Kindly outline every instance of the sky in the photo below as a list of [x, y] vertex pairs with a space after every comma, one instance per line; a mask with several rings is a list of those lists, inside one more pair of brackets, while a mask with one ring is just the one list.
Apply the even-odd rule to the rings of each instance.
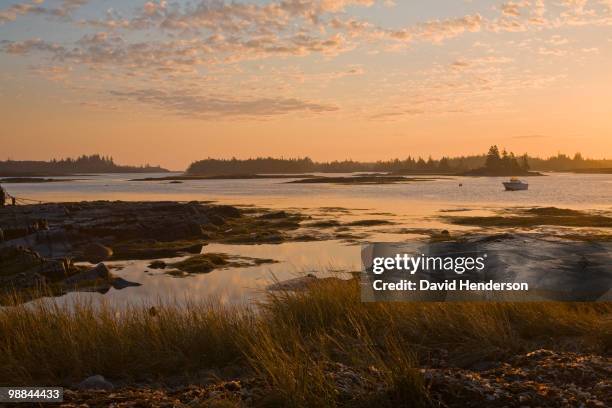
[[0, 159], [46, 159], [97, 153], [113, 156], [116, 162], [127, 164], [158, 164], [178, 171], [193, 161], [208, 157], [310, 157], [316, 160], [352, 159], [370, 160], [483, 153], [493, 143], [519, 154], [550, 156], [560, 152], [597, 158], [612, 157], [612, 0], [529, 0], [503, 1], [459, 0], [285, 0], [257, 1], [191, 0], [187, 1], [71, 0], [0, 0]]

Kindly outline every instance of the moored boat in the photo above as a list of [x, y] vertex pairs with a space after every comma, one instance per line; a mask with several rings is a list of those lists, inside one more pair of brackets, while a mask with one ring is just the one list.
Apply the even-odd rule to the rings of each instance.
[[528, 183], [522, 181], [517, 178], [513, 177], [508, 181], [503, 183], [504, 186], [507, 191], [514, 191], [527, 190], [528, 188]]

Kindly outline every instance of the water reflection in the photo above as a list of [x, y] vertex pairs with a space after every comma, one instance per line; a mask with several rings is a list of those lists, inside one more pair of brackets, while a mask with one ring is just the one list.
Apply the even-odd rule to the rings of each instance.
[[[218, 269], [206, 274], [201, 274], [178, 278], [168, 275], [161, 271], [148, 268], [149, 261], [108, 262], [107, 265], [113, 269], [113, 273], [127, 280], [141, 283], [142, 286], [119, 290], [112, 289], [104, 295], [96, 293], [71, 293], [58, 300], [62, 302], [69, 302], [76, 298], [103, 298], [119, 305], [129, 303], [149, 303], [156, 300], [171, 300], [176, 302], [211, 300], [224, 305], [250, 304], [255, 300], [261, 299], [267, 286], [277, 280], [285, 280], [308, 273], [313, 273], [320, 277], [324, 276], [335, 275], [340, 271], [358, 271], [360, 267], [360, 246], [348, 246], [338, 241], [323, 241], [321, 242], [297, 242], [274, 245], [234, 245], [212, 244], [204, 247], [203, 252], [220, 252], [254, 258], [272, 258], [280, 262], [243, 268], [234, 268]], [[184, 258], [173, 258], [165, 261], [175, 262]]]

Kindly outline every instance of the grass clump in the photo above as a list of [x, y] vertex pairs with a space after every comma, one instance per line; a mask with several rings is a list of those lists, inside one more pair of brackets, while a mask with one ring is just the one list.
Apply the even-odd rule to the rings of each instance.
[[176, 268], [167, 272], [176, 276], [182, 276], [192, 274], [208, 273], [219, 268], [245, 267], [278, 262], [271, 259], [262, 258], [240, 257], [222, 253], [206, 253], [189, 257], [181, 261], [165, 264], [161, 268], [161, 264], [157, 264], [161, 269], [169, 267]]
[[79, 300], [72, 307], [61, 305], [53, 300], [42, 300], [28, 304], [0, 309], [0, 353], [4, 362], [0, 367], [0, 383], [8, 385], [41, 384], [69, 384], [91, 375], [102, 373], [109, 378], [119, 378], [130, 381], [142, 381], [189, 372], [205, 367], [229, 365], [242, 354], [234, 340], [248, 323], [249, 319], [244, 313], [236, 310], [220, 309], [209, 304], [189, 304], [180, 308], [175, 305], [158, 305], [153, 308], [142, 306], [131, 306], [122, 310], [107, 304]]
[[188, 273], [207, 273], [217, 268], [226, 266], [230, 263], [230, 259], [229, 255], [220, 253], [206, 253], [208, 254], [203, 254], [192, 256], [182, 261], [169, 264], [171, 266]]

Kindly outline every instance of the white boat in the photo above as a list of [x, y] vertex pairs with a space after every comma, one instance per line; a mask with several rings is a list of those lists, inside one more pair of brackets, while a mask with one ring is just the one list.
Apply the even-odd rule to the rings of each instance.
[[503, 182], [503, 184], [506, 190], [510, 191], [514, 191], [527, 190], [528, 188], [528, 183], [522, 181], [517, 178], [513, 177], [507, 182]]

